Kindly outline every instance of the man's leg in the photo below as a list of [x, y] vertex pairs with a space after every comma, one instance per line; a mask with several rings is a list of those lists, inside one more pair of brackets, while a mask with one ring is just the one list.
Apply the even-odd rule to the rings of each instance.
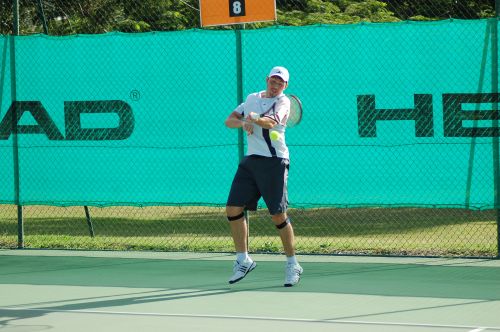
[[272, 220], [278, 229], [279, 233], [284, 249], [286, 256], [290, 257], [295, 255], [295, 240], [294, 233], [292, 225], [289, 221], [286, 212], [278, 214], [272, 216]]
[[248, 252], [247, 243], [247, 236], [248, 230], [245, 219], [244, 214], [244, 207], [226, 206], [226, 214], [229, 221], [232, 236], [235, 247], [236, 253]]
[[272, 216], [272, 219], [279, 232], [280, 236], [287, 259], [287, 264], [285, 274], [285, 280], [284, 287], [290, 287], [298, 283], [300, 279], [300, 275], [303, 271], [302, 267], [298, 264], [295, 254], [295, 238], [293, 228], [289, 218], [286, 213], [277, 214]]
[[244, 214], [244, 207], [226, 206], [226, 212], [228, 220], [230, 224], [231, 233], [235, 247], [237, 257], [233, 267], [233, 274], [229, 280], [230, 284], [240, 281], [243, 278], [256, 267], [256, 263], [248, 256], [248, 251], [247, 238], [248, 230]]

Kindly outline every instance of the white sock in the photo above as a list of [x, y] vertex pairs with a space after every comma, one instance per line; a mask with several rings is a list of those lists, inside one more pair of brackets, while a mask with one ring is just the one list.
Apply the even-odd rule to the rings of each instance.
[[249, 259], [248, 252], [237, 252], [236, 255], [236, 259], [238, 262], [242, 262], [246, 260], [248, 257]]
[[290, 264], [297, 265], [298, 263], [296, 256], [294, 255], [295, 256], [293, 256], [288, 257], [287, 255], [287, 263]]

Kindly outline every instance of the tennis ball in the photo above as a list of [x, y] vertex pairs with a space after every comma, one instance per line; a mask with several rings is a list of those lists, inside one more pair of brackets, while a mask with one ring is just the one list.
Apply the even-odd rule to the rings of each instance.
[[279, 132], [275, 131], [271, 131], [270, 134], [271, 141], [272, 139], [273, 141], [278, 140], [280, 136]]

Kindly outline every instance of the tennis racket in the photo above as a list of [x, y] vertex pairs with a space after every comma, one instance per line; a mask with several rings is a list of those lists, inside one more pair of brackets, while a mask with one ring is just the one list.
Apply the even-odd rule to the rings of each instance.
[[261, 117], [269, 117], [273, 119], [277, 122], [287, 127], [293, 127], [297, 125], [301, 122], [302, 118], [303, 110], [302, 103], [299, 98], [295, 95], [286, 95], [290, 101], [290, 109], [289, 113], [282, 121], [276, 116], [275, 109], [276, 102], [265, 112], [261, 114], [254, 114], [256, 118]]
[[293, 127], [297, 125], [301, 122], [303, 113], [303, 110], [302, 103], [299, 98], [295, 95], [287, 95], [290, 101], [290, 112], [287, 119], [286, 120], [286, 125], [288, 128]]

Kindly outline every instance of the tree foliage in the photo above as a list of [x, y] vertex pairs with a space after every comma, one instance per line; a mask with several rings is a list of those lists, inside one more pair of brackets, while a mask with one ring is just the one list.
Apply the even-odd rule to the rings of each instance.
[[427, 20], [431, 19], [434, 20], [450, 18], [454, 18], [477, 19], [489, 17], [494, 17], [495, 13], [495, 0], [439, 0], [425, 1], [403, 0], [391, 0], [387, 1], [388, 9], [392, 11], [403, 20], [412, 20], [417, 18]]
[[[21, 33], [27, 34], [48, 32], [53, 35], [61, 35], [82, 33], [89, 34], [115, 31], [130, 32], [169, 31], [199, 28], [198, 0], [19, 0], [20, 21]], [[277, 23], [282, 25], [343, 24], [363, 22], [391, 22], [403, 20], [429, 20], [446, 19], [451, 17], [473, 19], [495, 16], [494, 0], [370, 0], [276, 0], [278, 18], [277, 22], [247, 24], [248, 29], [270, 26]], [[12, 9], [14, 0], [0, 0], [0, 34], [12, 34], [13, 20]], [[228, 29], [232, 27], [226, 26], [211, 29]]]

